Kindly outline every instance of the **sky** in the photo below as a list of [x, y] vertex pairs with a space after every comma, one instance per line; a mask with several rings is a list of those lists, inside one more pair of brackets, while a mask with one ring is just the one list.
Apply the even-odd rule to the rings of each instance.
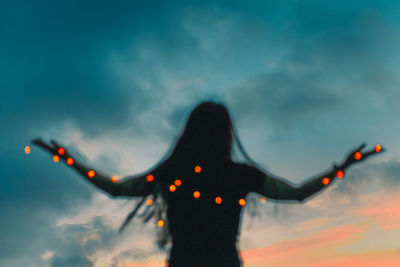
[[30, 155], [23, 151], [33, 138], [55, 139], [67, 148], [74, 157], [98, 170], [122, 177], [146, 171], [166, 155], [179, 135], [191, 110], [200, 102], [210, 100], [226, 105], [245, 149], [252, 158], [270, 172], [297, 184], [330, 168], [343, 160], [349, 151], [366, 141], [369, 149], [379, 142], [387, 151], [349, 169], [344, 179], [338, 179], [323, 192], [303, 203], [267, 203], [258, 205], [257, 216], [251, 218], [249, 209], [244, 208], [239, 245], [245, 267], [274, 266], [400, 266], [400, 143], [399, 139], [400, 89], [400, 3], [396, 1], [156, 1], [20, 1], [0, 2], [0, 121], [2, 125], [0, 155], [0, 267], [64, 267], [68, 266], [125, 267], [164, 266], [168, 251], [156, 248], [155, 223], [143, 224], [138, 218], [129, 224], [124, 235], [119, 235], [117, 229], [138, 200], [127, 198], [112, 198], [90, 185], [66, 165], [52, 162], [51, 156], [32, 145]]

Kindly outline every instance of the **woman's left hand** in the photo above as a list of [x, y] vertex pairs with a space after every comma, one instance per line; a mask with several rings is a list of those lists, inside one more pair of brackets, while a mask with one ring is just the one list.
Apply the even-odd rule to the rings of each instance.
[[346, 159], [342, 165], [341, 164], [340, 169], [344, 169], [353, 164], [357, 162], [360, 162], [375, 154], [380, 153], [386, 151], [382, 146], [378, 145], [377, 144], [373, 150], [362, 152], [363, 148], [365, 148], [366, 144], [367, 143], [364, 143], [356, 149], [349, 153]]

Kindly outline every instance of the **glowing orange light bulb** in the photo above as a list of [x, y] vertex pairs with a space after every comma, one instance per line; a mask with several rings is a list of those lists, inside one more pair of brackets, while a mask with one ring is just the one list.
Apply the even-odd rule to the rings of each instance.
[[146, 204], [149, 206], [153, 204], [153, 200], [151, 199], [147, 199]]
[[160, 220], [162, 219], [158, 220], [157, 224], [159, 228], [160, 227], [163, 227], [165, 223], [164, 224], [164, 220]]
[[380, 144], [377, 144], [375, 148], [376, 152], [380, 152], [382, 148]]
[[24, 149], [24, 150], [26, 154], [30, 154], [30, 147], [28, 146], [27, 145]]
[[194, 198], [198, 199], [200, 196], [200, 192], [199, 191], [195, 191], [193, 194]]
[[322, 179], [322, 183], [325, 185], [328, 185], [330, 183], [330, 179], [327, 177], [326, 177]]
[[68, 165], [72, 165], [74, 162], [73, 158], [67, 158], [66, 162], [67, 162]]
[[53, 157], [53, 161], [57, 163], [58, 161], [59, 163], [59, 156], [58, 155], [54, 155]]
[[362, 156], [361, 152], [356, 152], [354, 156], [356, 160], [360, 160]]
[[118, 177], [116, 176], [112, 176], [111, 179], [111, 181], [115, 183], [116, 182], [118, 181]]
[[174, 185], [170, 185], [169, 190], [172, 192], [176, 191], [176, 186]]
[[266, 197], [260, 197], [260, 201], [261, 203], [265, 203], [266, 201]]
[[95, 175], [95, 171], [91, 170], [88, 171], [88, 176], [89, 178], [93, 178]]
[[222, 198], [218, 196], [218, 197], [215, 198], [216, 205], [217, 204], [221, 204], [222, 202]]
[[195, 166], [194, 170], [196, 173], [200, 173], [201, 171], [201, 167], [197, 165], [198, 166]]
[[65, 153], [65, 149], [63, 148], [59, 148], [58, 150], [58, 154], [61, 155], [63, 155]]
[[240, 206], [244, 206], [246, 203], [245, 198], [244, 200], [243, 198], [239, 200], [239, 204]]
[[336, 173], [336, 177], [341, 178], [345, 177], [344, 176], [344, 172], [342, 170], [338, 170]]
[[182, 181], [180, 179], [176, 179], [178, 180], [175, 180], [174, 184], [179, 187], [180, 185], [181, 187]]
[[154, 176], [151, 174], [149, 174], [149, 176], [148, 174], [146, 178], [148, 182], [152, 182], [154, 180]]

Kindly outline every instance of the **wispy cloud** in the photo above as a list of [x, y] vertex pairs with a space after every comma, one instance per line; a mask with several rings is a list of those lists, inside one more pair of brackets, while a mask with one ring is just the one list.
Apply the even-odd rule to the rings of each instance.
[[[380, 142], [388, 148], [388, 152], [348, 171], [346, 177], [303, 205], [278, 205], [277, 214], [271, 202], [260, 207], [260, 218], [253, 220], [244, 215], [241, 244], [249, 266], [284, 266], [295, 261], [304, 266], [375, 264], [399, 265], [394, 251], [399, 224], [398, 211], [399, 155], [400, 143], [396, 134], [400, 129], [397, 117], [399, 113], [399, 53], [400, 39], [398, 15], [399, 6], [396, 1], [337, 1], [328, 5], [315, 1], [295, 1], [274, 3], [254, 1], [188, 1], [179, 5], [173, 2], [157, 1], [151, 3], [96, 1], [96, 7], [78, 0], [62, 3], [47, 1], [17, 3], [3, 2], [0, 11], [0, 22], [4, 38], [0, 45], [0, 119], [2, 123], [0, 158], [1, 179], [0, 184], [0, 265], [11, 266], [121, 266], [163, 266], [166, 252], [156, 250], [153, 241], [153, 226], [131, 223], [126, 236], [117, 235], [115, 230], [135, 201], [110, 199], [88, 185], [67, 167], [52, 163], [48, 155], [33, 147], [30, 155], [23, 154], [23, 147], [34, 137], [54, 138], [67, 146], [76, 157], [96, 168], [122, 177], [147, 170], [166, 154], [179, 134], [187, 116], [197, 102], [210, 99], [222, 101], [229, 107], [243, 142], [250, 155], [272, 172], [296, 182], [322, 171], [343, 158], [345, 153], [363, 141]], [[392, 246], [385, 245], [381, 240], [378, 247], [370, 247], [377, 235], [385, 236]]]

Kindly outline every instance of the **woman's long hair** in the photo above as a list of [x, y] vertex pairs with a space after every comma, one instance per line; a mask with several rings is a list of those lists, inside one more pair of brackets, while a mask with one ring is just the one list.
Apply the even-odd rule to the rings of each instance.
[[[224, 105], [209, 101], [201, 103], [191, 112], [184, 128], [171, 153], [157, 165], [161, 166], [167, 162], [172, 161], [187, 160], [192, 161], [197, 159], [210, 162], [217, 162], [223, 159], [232, 159], [233, 141], [236, 141], [239, 150], [246, 160], [248, 164], [259, 167], [256, 162], [251, 159], [245, 151], [233, 126], [232, 120], [227, 109]], [[156, 216], [157, 220], [162, 218], [167, 224], [166, 211], [166, 205], [162, 198], [160, 189], [156, 187], [153, 196], [155, 205], [147, 206], [146, 210], [139, 216], [143, 217], [146, 223], [151, 217]], [[158, 245], [163, 248], [169, 241], [168, 227], [163, 227], [158, 235]], [[120, 229], [120, 233], [138, 211], [144, 202], [145, 198], [143, 198], [128, 216]]]

